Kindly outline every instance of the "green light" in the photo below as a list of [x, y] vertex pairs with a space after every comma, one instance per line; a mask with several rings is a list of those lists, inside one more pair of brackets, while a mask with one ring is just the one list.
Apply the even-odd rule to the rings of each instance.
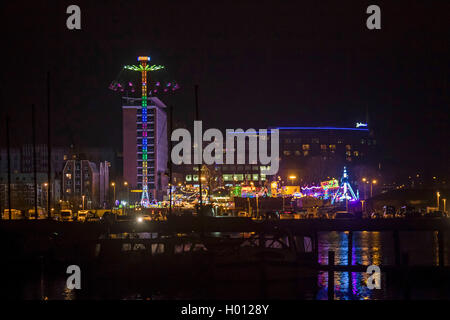
[[164, 66], [160, 65], [156, 65], [148, 66], [150, 65], [145, 65], [145, 67], [141, 65], [126, 65], [125, 64], [124, 69], [135, 71], [154, 71], [159, 70], [164, 68]]

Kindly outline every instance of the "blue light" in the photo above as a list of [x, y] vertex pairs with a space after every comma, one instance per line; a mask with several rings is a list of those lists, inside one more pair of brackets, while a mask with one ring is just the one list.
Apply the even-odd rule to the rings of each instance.
[[[369, 131], [369, 129], [367, 128], [355, 128], [335, 127], [277, 127], [272, 129], [285, 130], [337, 130], [356, 131]], [[227, 132], [227, 134], [249, 134], [249, 133], [242, 131], [237, 131], [233, 132]], [[253, 135], [259, 135], [258, 131], [255, 130], [255, 134], [250, 134]], [[269, 128], [266, 133], [270, 133], [271, 128], [270, 130]]]
[[368, 129], [366, 128], [355, 128], [335, 127], [278, 127], [274, 129], [285, 130], [340, 130], [359, 131], [368, 131]]

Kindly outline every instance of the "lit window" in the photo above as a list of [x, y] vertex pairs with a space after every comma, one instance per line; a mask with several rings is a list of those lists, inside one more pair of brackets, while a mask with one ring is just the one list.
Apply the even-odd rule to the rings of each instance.
[[290, 156], [291, 154], [292, 153], [288, 150], [284, 150], [283, 153], [285, 156]]
[[295, 154], [296, 156], [300, 156], [301, 154], [301, 152], [297, 150], [296, 149]]
[[348, 145], [346, 145], [346, 150], [351, 150], [351, 145], [346, 144]]
[[303, 144], [302, 147], [303, 150], [309, 150], [310, 149], [310, 145], [308, 144]]
[[233, 175], [231, 174], [224, 174], [223, 176], [223, 180], [226, 181], [232, 181], [233, 179]]
[[66, 178], [71, 179], [71, 175], [72, 174], [68, 173], [66, 174]]
[[190, 175], [186, 175], [185, 180], [188, 181], [192, 181], [192, 176]]
[[254, 181], [258, 181], [258, 174], [253, 174], [253, 178], [252, 176], [253, 180]]
[[327, 146], [325, 144], [321, 144], [320, 148], [322, 149], [320, 150], [324, 150], [323, 151], [327, 149]]
[[354, 156], [358, 157], [359, 156], [359, 152], [357, 151], [355, 151], [353, 152]]
[[304, 152], [303, 150], [303, 155], [306, 156], [309, 154], [309, 151], [305, 150]]

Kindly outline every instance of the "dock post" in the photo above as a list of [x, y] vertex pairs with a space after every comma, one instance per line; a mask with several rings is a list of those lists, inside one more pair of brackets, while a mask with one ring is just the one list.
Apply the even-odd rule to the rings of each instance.
[[438, 252], [439, 262], [439, 266], [442, 267], [445, 265], [444, 256], [444, 232], [442, 229], [438, 231]]
[[401, 260], [400, 245], [399, 232], [398, 230], [394, 230], [393, 234], [394, 242], [394, 247], [395, 261], [395, 265], [398, 266], [401, 264]]
[[316, 230], [314, 233], [314, 255], [315, 263], [319, 263], [318, 257], [319, 253], [319, 234]]
[[402, 255], [402, 267], [404, 271], [403, 272], [403, 285], [404, 299], [406, 300], [410, 300], [411, 296], [411, 285], [410, 280], [409, 260], [409, 254], [405, 251]]
[[328, 274], [328, 300], [334, 300], [334, 273], [335, 255], [334, 251], [329, 251], [328, 254], [328, 263], [329, 267]]
[[353, 231], [349, 231], [348, 236], [348, 261], [347, 265], [352, 265], [352, 258], [353, 240]]

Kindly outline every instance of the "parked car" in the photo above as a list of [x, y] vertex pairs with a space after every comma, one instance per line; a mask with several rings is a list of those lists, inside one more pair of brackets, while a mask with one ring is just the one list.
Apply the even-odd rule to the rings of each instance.
[[[23, 215], [21, 210], [13, 209], [11, 209], [11, 219], [15, 220], [22, 219], [23, 219]], [[4, 209], [2, 219], [7, 220], [9, 220], [9, 209]]]
[[243, 211], [239, 211], [237, 214], [237, 217], [247, 217], [249, 214], [247, 212]]
[[93, 222], [100, 221], [100, 219], [97, 215], [96, 213], [92, 212], [88, 212], [85, 219], [85, 222]]
[[381, 216], [383, 215], [379, 212], [375, 211], [370, 214], [370, 218], [374, 219], [379, 218], [383, 217]]
[[114, 214], [111, 212], [105, 212], [100, 219], [102, 222], [113, 223], [115, 220], [115, 214]]
[[86, 219], [87, 215], [89, 211], [87, 210], [79, 210], [77, 216], [77, 221], [84, 222]]
[[295, 219], [295, 212], [287, 210], [279, 212], [279, 218], [282, 219]]
[[391, 206], [384, 206], [383, 209], [383, 218], [394, 218], [395, 214], [395, 207]]
[[61, 210], [60, 213], [60, 220], [63, 221], [73, 221], [72, 212], [72, 210], [67, 209], [65, 210]]

